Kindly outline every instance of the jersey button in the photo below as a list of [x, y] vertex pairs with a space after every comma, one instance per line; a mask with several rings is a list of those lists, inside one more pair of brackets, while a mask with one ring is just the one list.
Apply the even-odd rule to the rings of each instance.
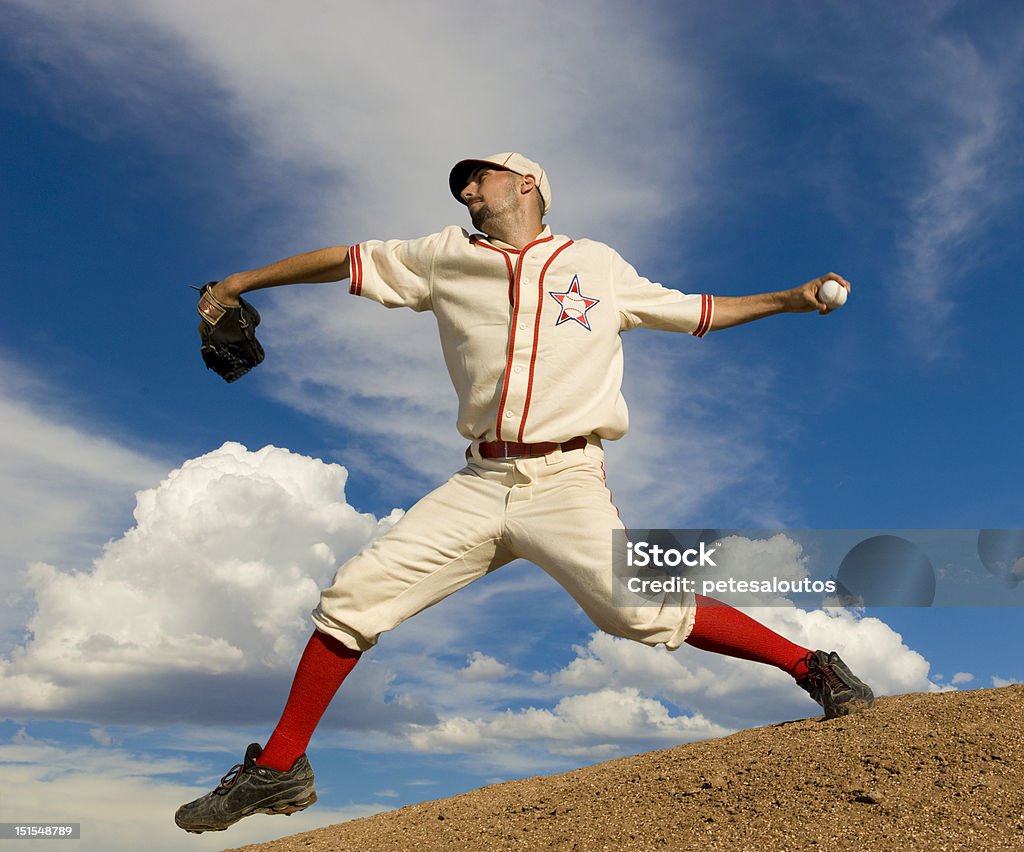
[[526, 325], [524, 322], [520, 322], [518, 326], [520, 330], [524, 330], [526, 329]]
[[523, 368], [520, 366], [515, 366], [514, 369], [514, 373], [518, 374], [521, 373]]
[[511, 419], [514, 415], [514, 413], [510, 411], [506, 411], [505, 415], [504, 415], [506, 419]]

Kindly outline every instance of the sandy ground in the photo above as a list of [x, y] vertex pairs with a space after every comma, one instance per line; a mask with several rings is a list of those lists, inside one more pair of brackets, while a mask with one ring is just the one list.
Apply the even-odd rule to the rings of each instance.
[[998, 689], [936, 694], [911, 694], [880, 699], [872, 710], [840, 720], [809, 719], [738, 732], [731, 736], [622, 759], [555, 776], [531, 778], [482, 788], [453, 798], [429, 802], [268, 843], [245, 846], [235, 852], [438, 852], [506, 850], [758, 850], [1024, 850], [1024, 684]]

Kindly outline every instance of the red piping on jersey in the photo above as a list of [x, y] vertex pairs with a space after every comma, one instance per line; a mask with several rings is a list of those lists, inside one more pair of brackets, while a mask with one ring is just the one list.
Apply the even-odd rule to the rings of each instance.
[[351, 247], [349, 251], [351, 285], [350, 292], [353, 295], [360, 295], [362, 286], [362, 263], [361, 258], [360, 245], [356, 244]]
[[[480, 240], [473, 240], [473, 245], [484, 247], [501, 254], [505, 259], [509, 281], [509, 290], [508, 292], [509, 304], [512, 305], [514, 300], [513, 287], [513, 277], [514, 279], [513, 267], [509, 251], [502, 249]], [[513, 252], [518, 254], [518, 251]]]
[[543, 299], [544, 291], [544, 280], [547, 270], [558, 255], [565, 249], [572, 245], [574, 241], [570, 240], [553, 252], [542, 268], [538, 282], [538, 306], [536, 315], [532, 350], [529, 369], [528, 382], [523, 412], [517, 440], [522, 443], [526, 423], [532, 397], [532, 391], [537, 355], [539, 347], [539, 337], [541, 325], [542, 308], [545, 303]]
[[[496, 433], [497, 440], [506, 440], [502, 435], [501, 431], [505, 405], [507, 400], [515, 346], [515, 336], [518, 323], [518, 317], [520, 300], [514, 297], [510, 329], [505, 375], [501, 397], [497, 414]], [[534, 246], [553, 240], [553, 234], [544, 238], [536, 240], [524, 246], [520, 253], [515, 267], [514, 284], [513, 288], [514, 294], [518, 295], [521, 277], [522, 263], [527, 251]]]

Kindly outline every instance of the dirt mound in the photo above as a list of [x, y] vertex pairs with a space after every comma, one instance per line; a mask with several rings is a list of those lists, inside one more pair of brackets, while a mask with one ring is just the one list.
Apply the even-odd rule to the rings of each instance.
[[1000, 689], [881, 698], [872, 710], [842, 720], [803, 720], [743, 731], [727, 737], [621, 759], [556, 776], [525, 779], [487, 787], [449, 799], [428, 802], [263, 844], [246, 846], [236, 852], [436, 852], [507, 850], [754, 850], [772, 852], [779, 850], [1024, 850], [1024, 684]]

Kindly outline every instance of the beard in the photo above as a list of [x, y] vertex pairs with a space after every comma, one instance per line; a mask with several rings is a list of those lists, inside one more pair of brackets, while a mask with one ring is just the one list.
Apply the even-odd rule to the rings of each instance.
[[493, 219], [493, 214], [487, 204], [481, 204], [474, 210], [470, 212], [470, 215], [473, 226], [479, 231], [487, 233], [487, 224]]
[[514, 186], [509, 185], [508, 193], [496, 199], [490, 203], [482, 203], [470, 212], [471, 220], [475, 228], [485, 234], [490, 235], [496, 225], [499, 226], [508, 216], [517, 214], [518, 209], [517, 194]]

